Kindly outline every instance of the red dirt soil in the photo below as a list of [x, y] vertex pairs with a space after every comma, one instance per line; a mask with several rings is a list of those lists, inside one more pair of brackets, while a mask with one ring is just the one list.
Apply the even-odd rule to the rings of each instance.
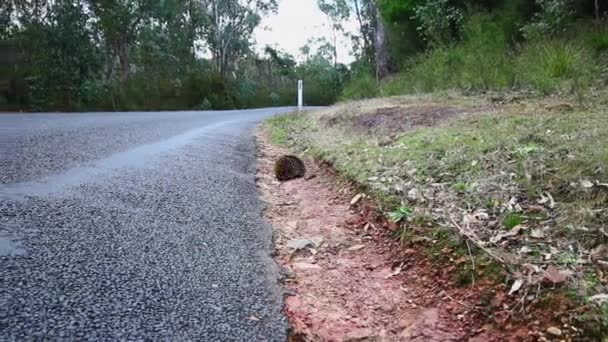
[[[537, 321], [516, 324], [511, 322], [509, 313], [515, 303], [514, 298], [508, 298], [504, 286], [488, 281], [479, 281], [473, 286], [457, 287], [452, 276], [455, 267], [437, 267], [415, 246], [406, 247], [386, 235], [390, 232], [389, 225], [376, 215], [372, 205], [365, 198], [351, 207], [351, 201], [356, 193], [349, 184], [339, 181], [329, 170], [321, 169], [313, 163], [307, 161], [308, 177], [282, 183], [273, 179], [273, 161], [288, 150], [268, 144], [264, 131], [257, 132], [259, 155], [257, 179], [263, 198], [269, 204], [264, 215], [274, 228], [277, 263], [289, 274], [283, 282], [289, 295], [285, 300], [285, 310], [292, 328], [292, 341], [521, 341], [545, 339], [538, 329], [545, 326], [549, 318], [536, 317]], [[306, 239], [309, 245], [297, 251], [287, 245], [295, 239]]]

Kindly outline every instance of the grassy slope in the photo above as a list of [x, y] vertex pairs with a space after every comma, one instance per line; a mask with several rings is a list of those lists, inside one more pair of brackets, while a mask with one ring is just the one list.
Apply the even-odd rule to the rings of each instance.
[[[274, 142], [288, 145], [329, 161], [346, 177], [352, 179], [376, 196], [387, 214], [400, 217], [397, 212], [404, 212], [400, 233], [402, 238], [411, 239], [421, 236], [452, 245], [457, 253], [467, 253], [456, 233], [459, 226], [483, 249], [502, 261], [510, 271], [508, 283], [520, 277], [530, 289], [543, 293], [548, 288], [562, 287], [586, 304], [595, 295], [608, 292], [607, 264], [608, 258], [608, 171], [608, 116], [601, 96], [589, 100], [589, 108], [574, 107], [570, 102], [553, 98], [522, 99], [512, 98], [490, 100], [480, 97], [464, 97], [445, 94], [378, 99], [341, 104], [324, 111], [276, 117], [268, 121]], [[439, 119], [411, 128], [395, 128], [395, 120], [388, 124], [373, 120], [373, 116], [398, 116], [404, 122], [428, 111]], [[608, 330], [608, 306], [590, 305], [598, 315], [591, 316], [598, 334]], [[548, 284], [545, 272], [549, 266], [556, 267], [558, 277], [568, 277], [567, 286]], [[457, 116], [444, 115], [443, 107], [462, 114]], [[477, 258], [484, 259], [488, 255], [475, 248]], [[477, 262], [477, 268], [489, 267], [492, 262]], [[429, 250], [432, 256], [438, 247], [430, 243]], [[481, 270], [465, 270], [464, 277]], [[596, 324], [603, 314], [604, 325]]]

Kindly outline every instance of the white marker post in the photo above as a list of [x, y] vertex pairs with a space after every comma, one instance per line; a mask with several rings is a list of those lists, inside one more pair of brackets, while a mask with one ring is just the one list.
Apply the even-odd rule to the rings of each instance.
[[304, 81], [300, 80], [298, 82], [298, 111], [301, 111], [303, 108], [303, 82]]

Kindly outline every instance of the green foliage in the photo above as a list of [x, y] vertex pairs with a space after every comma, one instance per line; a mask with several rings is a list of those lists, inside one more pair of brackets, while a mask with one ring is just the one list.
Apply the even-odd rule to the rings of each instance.
[[[462, 89], [468, 91], [494, 90], [501, 91], [516, 88], [525, 88], [538, 91], [545, 94], [557, 92], [571, 92], [582, 98], [585, 91], [594, 84], [600, 74], [603, 62], [597, 59], [600, 52], [608, 47], [608, 34], [603, 30], [594, 29], [572, 30], [558, 38], [542, 41], [531, 41], [513, 44], [518, 35], [512, 23], [521, 15], [521, 5], [516, 3], [491, 12], [475, 10], [470, 12], [463, 24], [459, 40], [448, 44], [434, 44], [432, 48], [423, 53], [408, 58], [403, 64], [402, 70], [399, 74], [389, 77], [379, 85], [380, 95], [387, 96], [421, 92], [430, 92], [447, 89]], [[355, 78], [354, 82], [346, 86], [342, 97], [347, 99], [366, 98], [368, 94], [377, 94], [369, 88], [373, 85], [364, 79]]]
[[537, 89], [544, 93], [549, 93], [558, 90], [565, 90], [580, 91], [580, 88], [590, 86], [596, 76], [598, 71], [598, 67], [596, 63], [591, 57], [590, 51], [580, 44], [573, 42], [566, 42], [559, 40], [555, 40], [544, 43], [533, 43], [525, 47], [517, 58], [516, 66], [522, 84], [533, 89]]
[[510, 230], [517, 226], [522, 224], [525, 220], [525, 218], [521, 215], [517, 213], [508, 213], [504, 218], [502, 224], [503, 222], [503, 226], [506, 230]]
[[31, 103], [34, 108], [44, 109], [47, 105], [52, 107], [67, 110], [86, 108], [86, 100], [91, 98], [89, 91], [94, 89], [89, 82], [91, 78], [96, 77], [101, 70], [101, 63], [97, 49], [92, 41], [93, 33], [90, 29], [90, 23], [82, 6], [76, 6], [67, 1], [53, 7], [48, 16], [49, 23], [45, 25], [34, 22], [28, 23], [17, 36], [22, 47], [32, 52], [30, 56], [33, 62], [30, 75], [25, 75], [30, 86]]
[[608, 31], [595, 31], [589, 33], [587, 40], [589, 45], [595, 52], [600, 53], [604, 52], [608, 50]]
[[533, 21], [529, 23], [522, 28], [525, 37], [530, 40], [538, 40], [542, 39], [548, 35], [555, 35], [563, 32], [573, 17], [573, 0], [536, 0], [537, 5], [540, 7], [540, 11], [535, 14]]
[[[15, 46], [20, 58], [17, 66], [0, 70], [0, 105], [5, 109], [52, 111], [57, 110], [132, 110], [220, 109], [295, 105], [297, 80], [305, 80], [306, 105], [327, 105], [333, 103], [339, 95], [350, 73], [346, 66], [333, 64], [333, 56], [318, 55], [298, 66], [293, 56], [268, 46], [261, 57], [251, 50], [251, 34], [259, 24], [261, 15], [276, 10], [276, 0], [245, 2], [235, 0], [199, 2], [195, 1], [100, 1], [84, 0], [79, 2], [66, 1], [26, 3], [15, 6], [10, 2], [0, 4], [0, 24], [8, 21], [10, 25], [0, 28], [0, 38], [10, 38], [9, 48]], [[209, 49], [213, 58], [207, 59], [199, 57], [203, 45]]]
[[394, 211], [389, 213], [388, 215], [391, 221], [397, 223], [407, 219], [411, 216], [413, 212], [411, 208], [405, 206], [401, 206]]
[[306, 115], [296, 112], [288, 114], [275, 116], [265, 121], [265, 125], [269, 127], [270, 137], [271, 141], [275, 144], [287, 146], [291, 138], [291, 132], [294, 130], [300, 130], [307, 129], [310, 125], [310, 120]]
[[356, 99], [373, 98], [379, 95], [377, 82], [373, 76], [369, 73], [362, 73], [355, 78], [350, 82], [346, 86], [342, 94], [342, 98], [347, 100], [350, 99]]
[[481, 13], [470, 16], [463, 26], [462, 43], [436, 47], [421, 55], [413, 57], [405, 65], [405, 71], [383, 84], [381, 92], [385, 95], [395, 95], [414, 92], [426, 92], [452, 88], [473, 89], [500, 89], [512, 86], [515, 78], [512, 59], [506, 45], [506, 38], [501, 25], [495, 19], [494, 15]]
[[210, 101], [206, 98], [204, 98], [204, 99], [200, 106], [199, 107], [200, 110], [210, 110], [212, 109], [212, 105]]
[[429, 1], [419, 5], [414, 8], [414, 17], [419, 21], [420, 25], [417, 29], [428, 42], [432, 45], [443, 45], [448, 43], [456, 37], [461, 28], [463, 17], [461, 10], [451, 5], [449, 0], [439, 0], [435, 1]]
[[384, 18], [385, 18], [389, 21], [395, 21], [400, 20], [411, 17], [413, 13], [414, 8], [419, 4], [423, 2], [422, 0], [402, 0], [398, 1], [392, 0], [378, 0], [377, 5]]

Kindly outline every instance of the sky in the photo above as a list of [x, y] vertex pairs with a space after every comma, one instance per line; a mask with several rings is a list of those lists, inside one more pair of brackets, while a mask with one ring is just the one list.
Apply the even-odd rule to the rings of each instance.
[[[302, 59], [299, 49], [306, 44], [309, 38], [324, 37], [331, 41], [333, 37], [329, 24], [329, 20], [324, 13], [320, 11], [317, 5], [317, 0], [279, 0], [279, 8], [277, 13], [269, 15], [263, 19], [261, 24], [254, 33], [254, 37], [257, 42], [257, 49], [261, 52], [266, 45], [270, 45], [276, 47], [293, 55], [297, 60], [301, 61]], [[355, 60], [350, 54], [352, 50], [352, 43], [340, 33], [338, 40], [338, 62], [347, 64]], [[344, 25], [351, 29], [354, 28], [354, 20]]]

